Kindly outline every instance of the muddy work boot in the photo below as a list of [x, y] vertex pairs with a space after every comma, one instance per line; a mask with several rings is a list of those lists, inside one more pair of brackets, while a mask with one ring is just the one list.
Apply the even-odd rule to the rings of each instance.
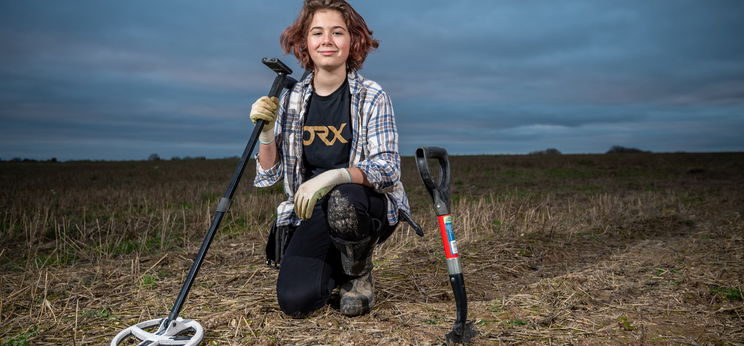
[[343, 194], [336, 190], [331, 193], [328, 204], [328, 221], [331, 229], [330, 238], [340, 253], [342, 267], [345, 274], [352, 278], [340, 287], [340, 310], [344, 315], [353, 316], [365, 314], [371, 310], [374, 304], [374, 285], [371, 273], [372, 269], [372, 259], [373, 251], [378, 239], [378, 230], [380, 222], [369, 218], [365, 213], [359, 213]]
[[354, 278], [344, 284], [340, 287], [340, 301], [339, 308], [341, 313], [348, 316], [359, 316], [370, 312], [374, 305], [375, 300], [374, 293], [374, 282], [371, 271], [360, 277]]
[[361, 241], [353, 242], [331, 237], [334, 244], [340, 252], [342, 265], [344, 273], [352, 278], [340, 287], [340, 310], [344, 315], [351, 316], [356, 316], [368, 313], [372, 308], [374, 304], [374, 284], [372, 276], [372, 255], [376, 238], [374, 237], [368, 237]]
[[367, 274], [372, 268], [372, 254], [378, 239], [378, 232], [381, 222], [371, 218], [364, 212], [358, 212], [348, 199], [337, 190], [333, 190], [330, 195], [328, 203], [328, 223], [330, 227], [330, 237], [335, 247], [340, 251], [343, 270], [347, 276], [357, 277]]
[[340, 296], [339, 309], [344, 315], [351, 316], [356, 316], [368, 313], [374, 305], [374, 284], [372, 276], [372, 252], [376, 238], [372, 237], [368, 237], [361, 241], [353, 242], [331, 237], [334, 244], [340, 252], [342, 265], [344, 273], [350, 277], [350, 280], [341, 285], [339, 292]]

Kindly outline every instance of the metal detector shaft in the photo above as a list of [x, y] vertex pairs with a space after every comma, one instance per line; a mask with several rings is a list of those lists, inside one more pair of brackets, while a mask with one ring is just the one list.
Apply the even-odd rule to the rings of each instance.
[[[450, 168], [446, 149], [438, 147], [423, 147], [416, 150], [416, 163], [423, 182], [432, 198], [437, 216], [449, 274], [449, 279], [455, 298], [457, 313], [457, 317], [453, 327], [453, 331], [447, 336], [457, 342], [461, 342], [468, 339], [472, 333], [466, 332], [467, 320], [467, 299], [459, 254], [452, 224], [452, 219], [449, 208]], [[439, 164], [439, 177], [436, 185], [429, 170], [428, 159], [436, 159]]]
[[[230, 182], [224, 195], [219, 201], [215, 214], [212, 219], [209, 229], [197, 254], [175, 303], [168, 317], [161, 325], [166, 326], [177, 318], [180, 312], [209, 247], [220, 224], [224, 215], [228, 210], [233, 196], [251, 155], [254, 149], [260, 133], [266, 121], [258, 121], [255, 125], [247, 144], [234, 172]], [[261, 61], [267, 66], [277, 73], [268, 96], [273, 96], [278, 97], [284, 88], [291, 88], [297, 81], [288, 75], [293, 71], [276, 58], [265, 58]]]

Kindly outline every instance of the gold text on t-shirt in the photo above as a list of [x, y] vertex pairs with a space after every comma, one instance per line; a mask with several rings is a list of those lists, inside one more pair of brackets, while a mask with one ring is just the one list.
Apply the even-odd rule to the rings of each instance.
[[307, 146], [312, 144], [317, 136], [326, 146], [331, 146], [335, 144], [337, 139], [341, 143], [347, 143], [348, 141], [344, 139], [341, 133], [347, 124], [348, 123], [342, 123], [338, 129], [334, 126], [304, 126], [303, 131], [309, 133], [309, 139], [303, 139], [303, 145]]

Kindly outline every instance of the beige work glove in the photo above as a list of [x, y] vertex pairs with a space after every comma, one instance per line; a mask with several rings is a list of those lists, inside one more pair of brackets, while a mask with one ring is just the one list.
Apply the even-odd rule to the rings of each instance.
[[349, 172], [346, 168], [339, 168], [326, 171], [307, 181], [300, 185], [294, 197], [294, 209], [297, 216], [304, 220], [309, 219], [312, 215], [313, 209], [317, 201], [327, 194], [332, 189], [337, 185], [352, 182], [351, 176]]
[[260, 143], [267, 144], [273, 142], [274, 138], [274, 134], [273, 130], [278, 110], [278, 103], [279, 101], [277, 97], [262, 96], [252, 106], [250, 114], [250, 118], [255, 125], [260, 120], [266, 121], [259, 136]]

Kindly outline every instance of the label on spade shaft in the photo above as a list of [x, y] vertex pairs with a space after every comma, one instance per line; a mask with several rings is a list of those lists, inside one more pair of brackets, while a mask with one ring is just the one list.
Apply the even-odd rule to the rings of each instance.
[[452, 223], [452, 219], [451, 215], [445, 215], [441, 216], [438, 216], [441, 237], [445, 252], [446, 258], [457, 258], [458, 256], [457, 242], [455, 238]]

